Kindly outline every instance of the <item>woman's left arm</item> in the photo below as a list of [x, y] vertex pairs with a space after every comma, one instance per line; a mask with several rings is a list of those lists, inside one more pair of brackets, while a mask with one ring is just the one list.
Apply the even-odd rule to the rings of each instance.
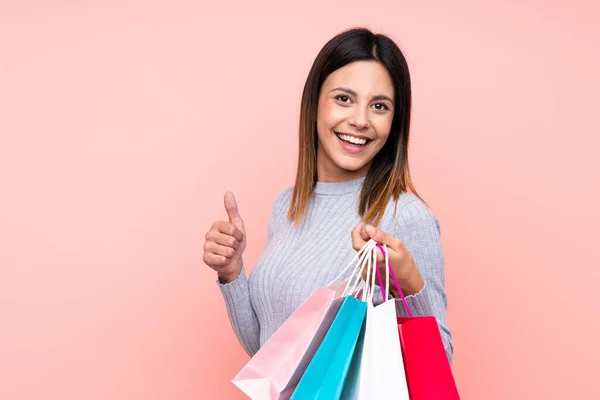
[[[452, 338], [447, 319], [447, 298], [445, 290], [445, 269], [439, 222], [433, 213], [422, 201], [416, 199], [402, 206], [397, 215], [394, 231], [390, 233], [369, 226], [365, 227], [363, 233], [360, 224], [353, 233], [353, 247], [360, 249], [369, 238], [387, 246], [390, 264], [399, 282], [413, 316], [435, 316], [439, 327], [443, 342], [449, 361], [452, 362], [453, 350]], [[390, 282], [390, 290], [396, 299], [397, 315], [402, 316], [408, 316], [394, 284]], [[380, 253], [380, 268], [386, 268]]]

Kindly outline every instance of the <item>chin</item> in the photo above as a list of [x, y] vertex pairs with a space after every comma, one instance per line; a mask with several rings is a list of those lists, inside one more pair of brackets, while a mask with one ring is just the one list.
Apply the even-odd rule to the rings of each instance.
[[339, 168], [346, 171], [351, 172], [358, 172], [364, 169], [367, 163], [367, 162], [360, 160], [336, 160], [335, 164]]

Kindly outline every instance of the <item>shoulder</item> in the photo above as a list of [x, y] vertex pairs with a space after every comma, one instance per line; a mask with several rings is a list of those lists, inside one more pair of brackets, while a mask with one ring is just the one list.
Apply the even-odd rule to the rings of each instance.
[[274, 200], [274, 205], [277, 205], [285, 207], [289, 206], [291, 199], [293, 191], [293, 187], [289, 187], [277, 193]]
[[281, 215], [282, 211], [284, 214], [288, 208], [290, 204], [293, 191], [293, 187], [289, 187], [277, 193], [274, 199], [272, 208], [272, 212], [277, 215]]
[[438, 218], [429, 206], [419, 197], [411, 193], [402, 193], [397, 201], [391, 200], [389, 206], [393, 216], [394, 225], [400, 230], [420, 228], [420, 227], [440, 232], [440, 224]]

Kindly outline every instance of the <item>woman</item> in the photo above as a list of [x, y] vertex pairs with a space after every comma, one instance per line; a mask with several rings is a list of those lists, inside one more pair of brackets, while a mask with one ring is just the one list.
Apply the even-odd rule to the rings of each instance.
[[[223, 294], [233, 329], [247, 353], [252, 356], [313, 291], [333, 280], [370, 238], [388, 246], [390, 263], [414, 315], [431, 315], [436, 316], [449, 361], [452, 362], [453, 346], [446, 316], [447, 302], [445, 290], [444, 261], [437, 218], [416, 193], [409, 173], [408, 150], [411, 104], [411, 85], [408, 67], [402, 52], [391, 39], [364, 29], [352, 29], [336, 36], [325, 45], [316, 58], [305, 85], [301, 104], [299, 155], [295, 185], [279, 194], [272, 207], [265, 250], [251, 274], [248, 278], [242, 258], [246, 243], [244, 225], [232, 193], [225, 194], [225, 205], [230, 221], [214, 223], [206, 236], [204, 262], [218, 273], [217, 282]], [[405, 316], [406, 312], [401, 301], [396, 300], [398, 316]], [[377, 291], [376, 303], [382, 301], [381, 292]], [[400, 295], [392, 288], [392, 294], [397, 300]]]

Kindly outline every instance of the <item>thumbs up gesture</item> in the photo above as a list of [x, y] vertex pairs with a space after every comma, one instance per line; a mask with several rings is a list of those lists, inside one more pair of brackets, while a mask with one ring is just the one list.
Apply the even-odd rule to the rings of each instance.
[[243, 221], [239, 213], [234, 195], [229, 192], [225, 194], [224, 201], [225, 208], [229, 218], [229, 222], [221, 221], [213, 223], [210, 229], [205, 236], [204, 253], [203, 262], [216, 271], [222, 283], [227, 283], [235, 280], [241, 271], [243, 263], [242, 256], [246, 245], [245, 230]]

